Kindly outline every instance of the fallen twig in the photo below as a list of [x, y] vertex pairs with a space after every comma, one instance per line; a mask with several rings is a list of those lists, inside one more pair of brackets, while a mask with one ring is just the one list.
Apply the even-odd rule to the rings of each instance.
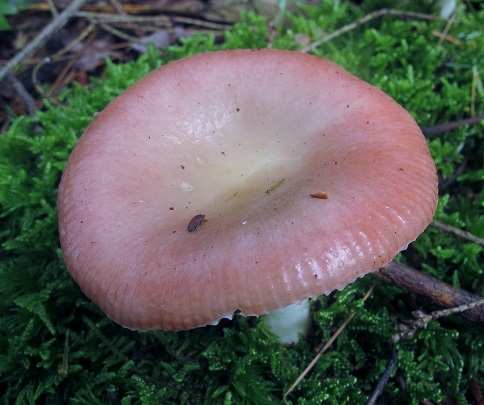
[[[38, 72], [43, 65], [51, 62], [60, 56], [65, 54], [73, 49], [87, 37], [94, 30], [95, 26], [94, 24], [90, 24], [72, 41], [65, 47], [50, 57], [42, 59], [33, 69], [31, 75], [32, 81], [38, 93], [45, 97], [44, 92], [39, 83], [37, 77]], [[70, 68], [75, 61], [76, 60], [71, 60], [69, 64], [64, 68]]]
[[430, 314], [426, 314], [421, 311], [414, 311], [412, 314], [417, 320], [408, 320], [403, 323], [405, 324], [400, 324], [398, 328], [399, 332], [397, 334], [393, 335], [391, 339], [392, 343], [397, 343], [402, 338], [412, 338], [418, 329], [425, 329], [430, 322], [439, 318], [453, 314], [460, 313], [480, 307], [484, 305], [484, 299], [481, 299], [462, 306], [451, 308], [444, 310], [434, 311]]
[[378, 398], [387, 384], [389, 380], [391, 373], [395, 368], [397, 364], [398, 356], [398, 351], [394, 346], [391, 358], [388, 363], [380, 380], [368, 401], [366, 405], [374, 405], [377, 401]]
[[443, 33], [436, 30], [432, 30], [432, 34], [439, 38], [439, 42], [441, 40], [445, 40], [454, 44], [455, 45], [461, 46], [463, 42], [453, 37]]
[[279, 2], [278, 10], [269, 26], [269, 35], [267, 47], [271, 49], [274, 41], [276, 39], [279, 28], [283, 22], [286, 11], [287, 1], [284, 0]]
[[50, 11], [53, 17], [57, 17], [59, 14], [55, 4], [54, 5], [54, 0], [47, 0], [47, 4]]
[[179, 16], [157, 15], [159, 16], [144, 16], [120, 14], [112, 14], [89, 12], [80, 12], [75, 13], [76, 17], [84, 18], [92, 22], [101, 23], [109, 23], [113, 24], [130, 23], [154, 24], [161, 25], [165, 27], [171, 27], [173, 23], [180, 24], [185, 24], [197, 26], [215, 30], [223, 30], [228, 28], [232, 24], [226, 23], [216, 23], [199, 19]]
[[479, 123], [484, 120], [484, 115], [481, 115], [447, 123], [428, 127], [422, 126], [420, 128], [425, 136], [430, 138], [440, 134], [444, 132], [452, 130], [465, 125], [471, 125]]
[[[286, 392], [284, 395], [284, 400], [287, 404], [286, 398], [297, 386], [300, 383], [319, 360], [326, 351], [332, 344], [346, 327], [356, 314], [356, 312], [352, 312], [346, 319], [343, 323], [331, 337], [311, 362]], [[376, 285], [372, 285], [368, 290], [362, 299], [362, 302], [365, 302], [371, 295]]]
[[461, 315], [474, 322], [484, 325], [484, 307], [477, 306], [472, 303], [484, 300], [483, 298], [477, 295], [461, 289], [456, 288], [427, 274], [400, 263], [393, 261], [373, 274], [383, 280], [404, 289], [409, 292], [414, 293], [422, 297], [431, 304], [446, 308], [452, 308], [457, 307], [462, 310], [451, 312], [452, 313], [461, 313]]
[[459, 165], [448, 179], [444, 181], [443, 180], [439, 182], [439, 191], [444, 192], [448, 190], [457, 180], [460, 175], [462, 175], [467, 167], [468, 161], [468, 157], [464, 156], [461, 163]]
[[73, 0], [71, 4], [61, 13], [50, 22], [32, 41], [9, 61], [0, 71], [0, 82], [5, 78], [7, 74], [11, 72], [26, 56], [43, 45], [50, 37], [52, 35], [66, 24], [69, 19], [76, 13], [86, 0]]
[[441, 230], [445, 232], [451, 233], [457, 236], [484, 247], [484, 239], [476, 236], [468, 232], [442, 223], [434, 220], [430, 225], [435, 228]]
[[8, 78], [13, 88], [16, 92], [24, 104], [29, 115], [33, 116], [37, 110], [37, 106], [34, 99], [28, 92], [25, 88], [21, 81], [19, 81], [13, 74], [8, 74]]
[[374, 11], [355, 21], [342, 27], [318, 40], [303, 48], [299, 51], [306, 53], [335, 38], [367, 22], [384, 15], [393, 15], [417, 18], [431, 20], [437, 18], [433, 15], [425, 14], [421, 13], [403, 10], [393, 9], [379, 9], [381, 10]]
[[109, 1], [113, 7], [116, 12], [120, 14], [125, 14], [122, 4], [117, 0], [109, 0]]
[[456, 18], [456, 16], [454, 12], [450, 18], [449, 18], [445, 27], [442, 33], [442, 36], [439, 37], [439, 42], [438, 40], [437, 46], [441, 46], [446, 38], [449, 31]]

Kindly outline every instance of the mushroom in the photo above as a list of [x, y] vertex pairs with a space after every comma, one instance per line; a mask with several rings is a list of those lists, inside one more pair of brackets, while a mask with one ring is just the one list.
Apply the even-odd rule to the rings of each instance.
[[60, 184], [58, 200], [60, 241], [67, 269], [83, 290], [109, 317], [125, 327], [142, 330], [184, 330], [217, 323], [221, 318], [231, 318], [236, 310], [245, 315], [260, 315], [340, 288], [388, 263], [427, 227], [437, 206], [437, 173], [423, 135], [409, 113], [379, 89], [364, 82], [328, 60], [297, 52], [273, 50], [234, 50], [200, 54], [162, 66], [129, 88], [94, 118], [70, 156]]

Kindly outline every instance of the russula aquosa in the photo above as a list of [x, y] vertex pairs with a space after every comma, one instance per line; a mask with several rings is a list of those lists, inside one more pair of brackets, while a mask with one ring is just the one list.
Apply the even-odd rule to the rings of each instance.
[[[245, 315], [258, 315], [338, 289], [389, 262], [424, 230], [435, 212], [437, 197], [437, 173], [420, 129], [410, 115], [390, 97], [331, 62], [318, 57], [289, 51], [267, 50], [235, 50], [201, 54], [168, 64], [146, 76], [113, 101], [93, 120], [69, 158], [59, 189], [59, 230], [64, 259], [69, 271], [87, 296], [115, 321], [132, 329], [182, 330], [212, 324], [238, 310]], [[190, 233], [186, 226], [198, 215], [205, 215]]]

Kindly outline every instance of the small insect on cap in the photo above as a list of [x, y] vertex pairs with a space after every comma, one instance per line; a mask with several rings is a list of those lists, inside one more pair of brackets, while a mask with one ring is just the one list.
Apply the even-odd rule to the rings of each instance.
[[244, 315], [258, 315], [340, 288], [387, 263], [425, 229], [435, 212], [437, 197], [437, 173], [421, 131], [410, 115], [390, 97], [329, 61], [297, 52], [273, 50], [235, 50], [201, 54], [168, 64], [151, 73], [116, 98], [90, 124], [69, 159], [59, 187], [59, 230], [65, 264], [84, 292], [116, 322], [133, 329], [181, 330], [211, 324], [240, 310]]

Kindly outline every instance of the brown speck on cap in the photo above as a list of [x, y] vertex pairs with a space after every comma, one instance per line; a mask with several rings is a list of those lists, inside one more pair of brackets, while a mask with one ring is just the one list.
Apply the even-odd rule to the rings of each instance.
[[328, 194], [324, 192], [315, 192], [317, 193], [312, 193], [311, 192], [310, 197], [318, 199], [322, 199], [324, 200], [328, 199]]
[[205, 215], [199, 214], [197, 215], [195, 215], [189, 222], [187, 228], [188, 232], [192, 232], [196, 230], [200, 227], [202, 223], [208, 221], [206, 220], [205, 219]]

